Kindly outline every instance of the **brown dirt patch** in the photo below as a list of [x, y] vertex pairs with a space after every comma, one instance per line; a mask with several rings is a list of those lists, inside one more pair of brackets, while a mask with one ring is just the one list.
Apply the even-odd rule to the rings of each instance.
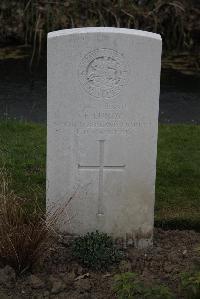
[[[164, 231], [156, 228], [154, 236], [154, 247], [146, 250], [138, 250], [131, 247], [124, 251], [126, 256], [120, 264], [110, 269], [110, 272], [95, 272], [83, 267], [73, 260], [70, 247], [60, 243], [56, 244], [51, 250], [47, 258], [30, 273], [15, 279], [10, 273], [10, 269], [6, 272], [5, 277], [0, 274], [0, 298], [17, 298], [15, 299], [32, 298], [36, 299], [49, 298], [94, 299], [117, 298], [112, 290], [113, 276], [118, 273], [129, 271], [137, 272], [143, 280], [155, 283], [163, 283], [171, 288], [178, 299], [183, 298], [178, 293], [179, 273], [192, 270], [194, 265], [200, 264], [200, 255], [196, 249], [200, 244], [200, 234], [193, 231]], [[12, 276], [12, 280], [8, 279]]]

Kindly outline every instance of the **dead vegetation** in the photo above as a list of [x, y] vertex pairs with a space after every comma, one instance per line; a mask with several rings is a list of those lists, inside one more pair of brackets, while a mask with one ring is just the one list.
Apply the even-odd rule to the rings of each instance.
[[[199, 58], [200, 10], [200, 6], [199, 1], [193, 0], [103, 0], [44, 0], [10, 0], [12, 1], [2, 0], [0, 3], [0, 42], [4, 47], [17, 44], [24, 45], [22, 51], [23, 53], [25, 48], [30, 60], [30, 66], [37, 65], [45, 55], [46, 51], [46, 38], [48, 32], [65, 28], [87, 27], [94, 26], [123, 27], [144, 30], [154, 32], [161, 34], [163, 41], [163, 57], [168, 59], [164, 62], [164, 67], [175, 69], [187, 74], [198, 74], [200, 62]], [[5, 57], [11, 57], [16, 56], [12, 46], [11, 53]], [[5, 53], [4, 49], [0, 50], [0, 59]]]
[[40, 58], [41, 52], [46, 43], [46, 34], [51, 31], [66, 28], [93, 26], [109, 26], [133, 28], [156, 32], [161, 34], [163, 38], [164, 46], [165, 51], [193, 50], [197, 47], [197, 43], [200, 26], [200, 9], [197, 3], [195, 6], [195, 1], [179, 0], [148, 0], [144, 1], [132, 0], [90, 0], [57, 0], [53, 1], [47, 0], [25, 0], [21, 1], [11, 0], [13, 1], [2, 0], [0, 6], [0, 41], [4, 42], [12, 40], [21, 40], [24, 44], [33, 44], [33, 57]]
[[0, 184], [0, 265], [8, 265], [14, 268], [16, 272], [20, 274], [31, 269], [34, 264], [39, 262], [42, 257], [47, 254], [52, 245], [55, 241], [56, 234], [55, 227], [61, 212], [60, 208], [46, 214], [44, 213], [44, 209], [38, 204], [37, 200], [30, 200], [21, 198], [15, 195], [14, 192], [10, 191], [10, 179], [5, 169], [1, 169], [0, 176], [1, 183]]

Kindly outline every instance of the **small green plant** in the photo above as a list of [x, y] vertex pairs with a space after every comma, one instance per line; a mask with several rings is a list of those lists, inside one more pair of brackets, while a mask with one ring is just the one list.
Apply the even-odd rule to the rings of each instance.
[[122, 257], [122, 252], [115, 247], [112, 238], [106, 234], [95, 231], [97, 232], [87, 233], [85, 236], [79, 237], [74, 241], [73, 248], [73, 256], [79, 260], [82, 264], [88, 267], [96, 270], [107, 269], [111, 265], [120, 261]]
[[139, 279], [137, 273], [127, 272], [125, 273], [119, 274], [114, 277], [114, 291], [116, 292], [117, 296], [118, 299], [130, 299], [135, 298], [136, 295], [141, 295], [143, 291], [143, 284]]
[[190, 273], [182, 273], [181, 276], [181, 290], [187, 297], [185, 298], [190, 299], [199, 299], [200, 297], [200, 271], [196, 272]]
[[145, 294], [144, 293], [144, 298], [153, 299], [170, 299], [175, 298], [171, 291], [167, 286], [163, 285], [156, 285], [149, 288], [144, 288]]
[[114, 289], [116, 293], [118, 299], [135, 299], [133, 298], [140, 299], [173, 299], [174, 297], [169, 288], [163, 285], [155, 285], [151, 287], [148, 287], [141, 281], [136, 273], [127, 272], [115, 276], [114, 287]]

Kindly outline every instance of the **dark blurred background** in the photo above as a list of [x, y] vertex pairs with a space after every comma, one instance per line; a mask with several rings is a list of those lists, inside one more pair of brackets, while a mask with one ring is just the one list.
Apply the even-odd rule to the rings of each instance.
[[96, 26], [121, 27], [139, 29], [154, 32], [161, 34], [163, 42], [160, 107], [159, 121], [165, 123], [200, 123], [200, 24], [200, 0], [182, 0], [178, 1], [156, 0], [59, 0], [49, 1], [25, 0], [1, 0], [0, 7], [0, 118], [13, 118], [38, 122], [46, 122], [46, 38], [48, 32], [65, 28]]

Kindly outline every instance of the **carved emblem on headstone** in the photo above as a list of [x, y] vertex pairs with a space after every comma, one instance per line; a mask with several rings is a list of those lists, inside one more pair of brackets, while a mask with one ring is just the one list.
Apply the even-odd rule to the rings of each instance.
[[88, 53], [82, 60], [79, 66], [79, 79], [82, 85], [87, 92], [91, 95], [98, 98], [110, 98], [115, 96], [120, 93], [121, 89], [127, 83], [128, 68], [122, 55], [116, 51], [109, 49], [103, 49], [97, 49], [93, 51]]

